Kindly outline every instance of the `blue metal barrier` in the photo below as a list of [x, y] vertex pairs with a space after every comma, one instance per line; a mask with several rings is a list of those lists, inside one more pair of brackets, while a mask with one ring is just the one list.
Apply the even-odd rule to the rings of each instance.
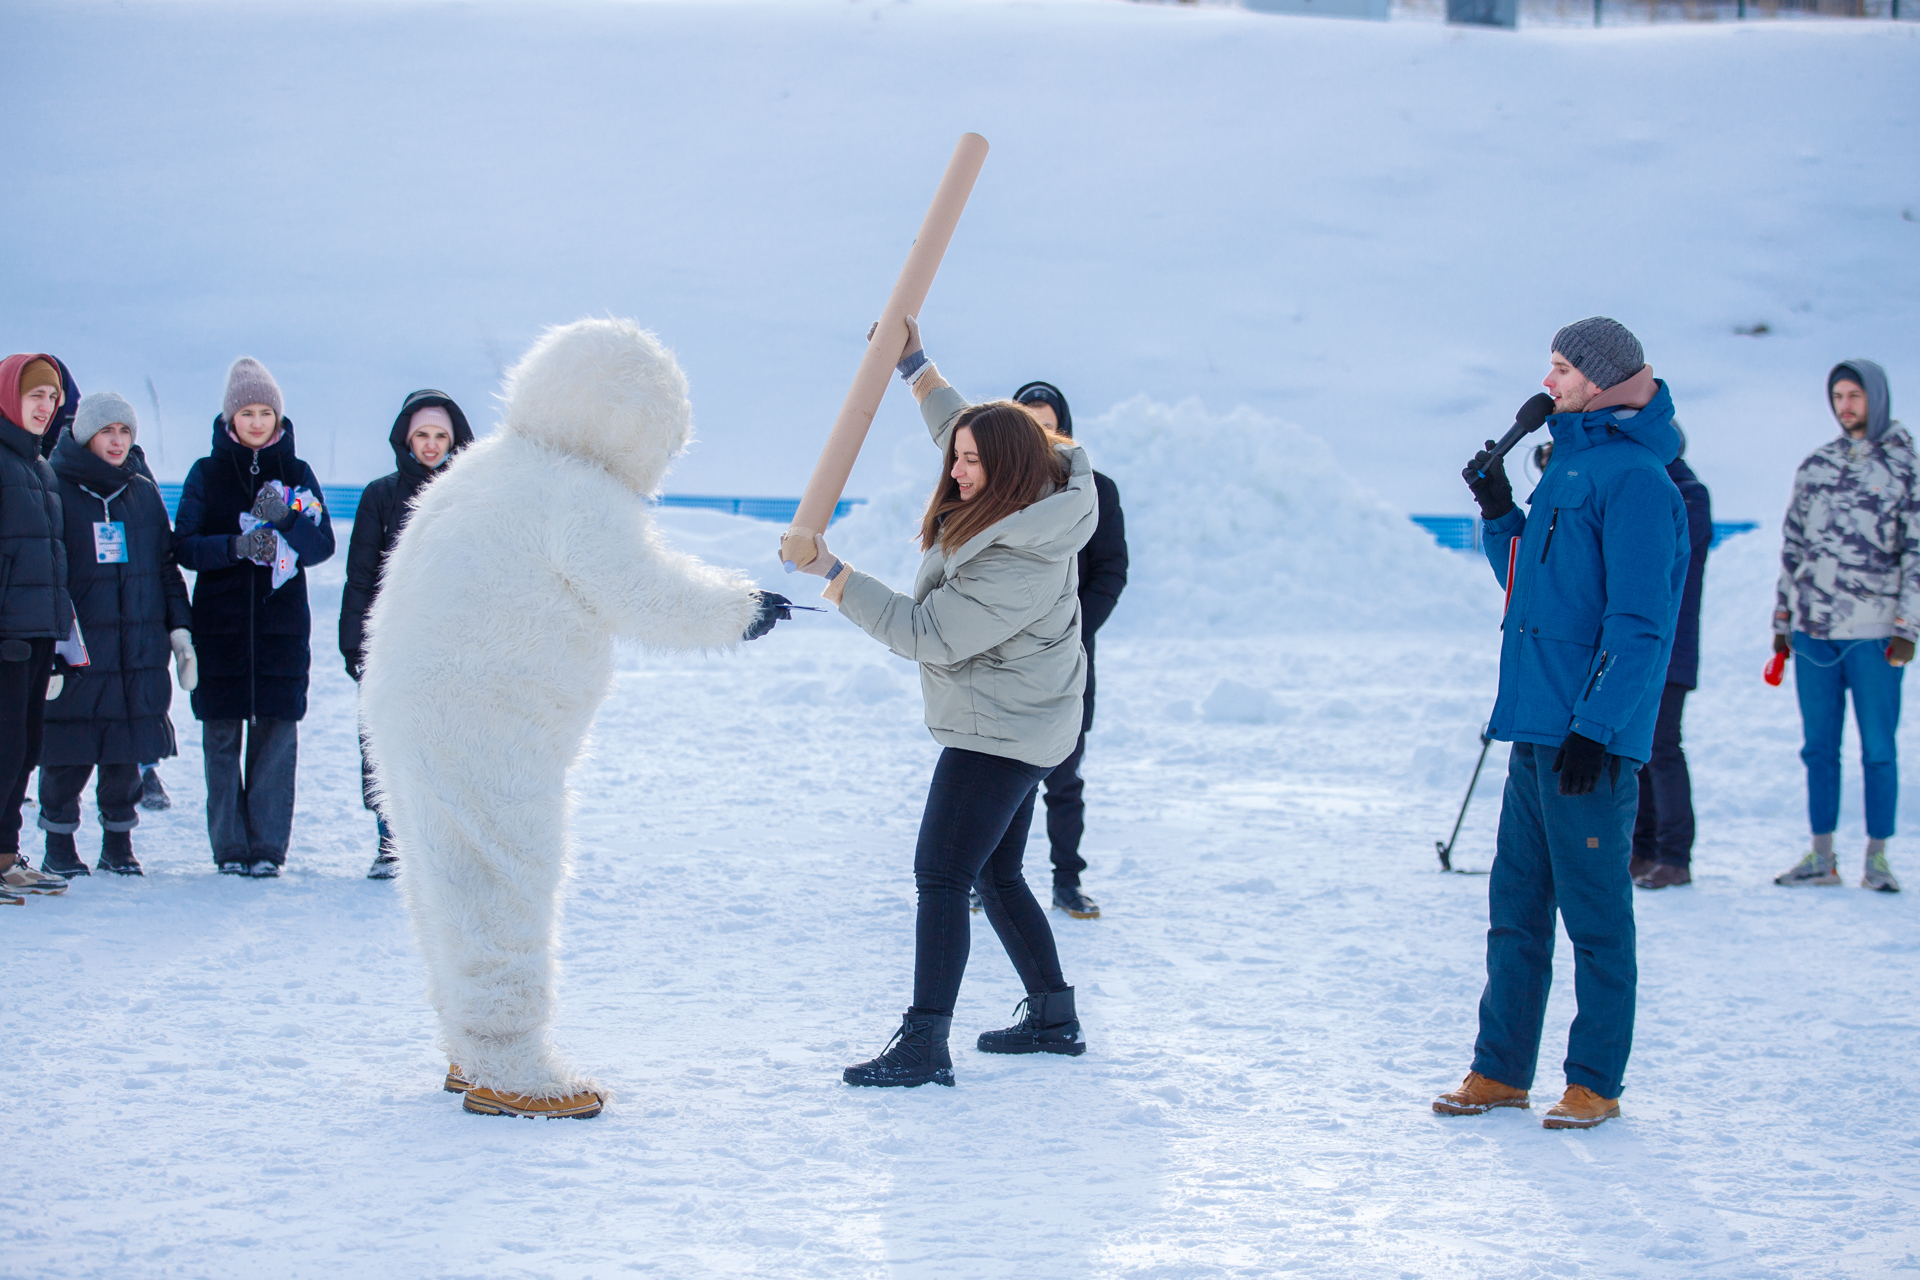
[[[710, 510], [769, 522], [791, 523], [800, 502], [799, 498], [765, 498], [666, 494], [659, 497], [658, 506]], [[355, 485], [324, 495], [333, 522], [338, 528], [337, 536], [343, 536], [353, 523], [363, 485]], [[158, 485], [167, 507], [170, 520], [175, 519], [183, 484], [164, 482]], [[843, 518], [857, 505], [865, 504], [865, 498], [840, 499], [831, 520]]]
[[[1429, 532], [1441, 547], [1452, 550], [1475, 551], [1480, 550], [1479, 531], [1479, 519], [1469, 516], [1415, 515], [1410, 518]], [[1722, 522], [1716, 521], [1713, 525], [1713, 539], [1709, 547], [1717, 547], [1728, 538], [1758, 529], [1759, 521], [1740, 521]]]

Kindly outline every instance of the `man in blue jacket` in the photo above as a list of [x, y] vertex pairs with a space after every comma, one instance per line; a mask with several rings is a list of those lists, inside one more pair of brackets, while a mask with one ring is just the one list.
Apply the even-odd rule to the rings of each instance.
[[1566, 1093], [1543, 1121], [1546, 1128], [1588, 1128], [1616, 1116], [1633, 1030], [1637, 965], [1629, 856], [1639, 793], [1634, 774], [1650, 755], [1689, 560], [1688, 521], [1682, 498], [1665, 470], [1680, 448], [1669, 391], [1653, 377], [1635, 335], [1612, 319], [1595, 316], [1556, 333], [1546, 387], [1553, 398], [1551, 461], [1522, 513], [1490, 441], [1463, 473], [1482, 511], [1483, 546], [1507, 595], [1498, 696], [1487, 732], [1512, 745], [1489, 893], [1487, 971], [1472, 1069], [1460, 1088], [1436, 1098], [1433, 1110], [1450, 1116], [1529, 1105], [1552, 971], [1556, 910], [1575, 948], [1577, 1011], [1565, 1061]]

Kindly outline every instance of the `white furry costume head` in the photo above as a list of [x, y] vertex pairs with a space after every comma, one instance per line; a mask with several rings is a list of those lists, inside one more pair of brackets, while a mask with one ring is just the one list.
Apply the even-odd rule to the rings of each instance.
[[585, 459], [605, 468], [638, 494], [649, 495], [658, 490], [670, 461], [685, 450], [693, 434], [688, 384], [672, 353], [651, 333], [628, 320], [584, 320], [548, 329], [506, 378], [503, 432]]

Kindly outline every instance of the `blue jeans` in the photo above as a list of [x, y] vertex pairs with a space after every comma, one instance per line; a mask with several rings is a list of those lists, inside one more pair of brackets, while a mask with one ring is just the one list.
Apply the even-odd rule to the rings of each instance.
[[1473, 1071], [1514, 1088], [1532, 1088], [1552, 974], [1557, 909], [1575, 949], [1576, 1016], [1571, 1027], [1564, 1066], [1567, 1083], [1583, 1085], [1605, 1098], [1619, 1098], [1632, 1040], [1637, 980], [1636, 933], [1628, 865], [1638, 800], [1637, 762], [1620, 758], [1618, 774], [1604, 773], [1593, 792], [1584, 796], [1560, 796], [1553, 748], [1518, 742], [1512, 748], [1489, 887], [1488, 980], [1481, 999]]
[[1792, 635], [1796, 689], [1803, 722], [1804, 744], [1801, 756], [1807, 772], [1809, 821], [1813, 835], [1833, 833], [1838, 825], [1841, 777], [1840, 752], [1847, 691], [1852, 691], [1855, 720], [1860, 735], [1867, 835], [1882, 840], [1894, 836], [1898, 790], [1896, 735], [1899, 720], [1903, 669], [1886, 662], [1887, 639], [1836, 641], [1819, 640], [1797, 631]]

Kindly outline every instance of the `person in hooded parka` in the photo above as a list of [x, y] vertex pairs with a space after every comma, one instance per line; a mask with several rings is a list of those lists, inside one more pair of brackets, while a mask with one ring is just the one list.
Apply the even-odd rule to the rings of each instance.
[[402, 870], [398, 880], [413, 921], [449, 1067], [444, 1086], [475, 1114], [586, 1118], [601, 1112], [605, 1093], [569, 1065], [552, 1042], [559, 904], [570, 861], [567, 778], [612, 681], [615, 637], [669, 649], [726, 649], [764, 634], [789, 608], [786, 599], [667, 547], [652, 523], [650, 498], [692, 434], [686, 380], [669, 350], [629, 320], [588, 320], [549, 330], [507, 377], [500, 430], [469, 448], [447, 474], [421, 489], [402, 535], [388, 558], [366, 624], [361, 709], [380, 808], [392, 829]]
[[[420, 488], [441, 471], [454, 454], [473, 442], [473, 432], [460, 406], [444, 393], [426, 388], [407, 395], [389, 435], [398, 470], [367, 484], [360, 497], [348, 550], [347, 571], [339, 618], [339, 643], [347, 674], [358, 683], [364, 663], [365, 618], [377, 594], [384, 562], [396, 543]], [[379, 844], [367, 878], [391, 879], [397, 866], [390, 827], [375, 805], [373, 776], [362, 739], [362, 789], [364, 806], [376, 815]]]
[[[221, 874], [278, 877], [286, 859], [294, 809], [298, 722], [305, 716], [309, 678], [311, 620], [306, 585], [306, 570], [330, 558], [336, 548], [331, 522], [315, 473], [295, 452], [293, 425], [283, 412], [281, 388], [260, 361], [242, 356], [229, 370], [221, 413], [214, 419], [211, 454], [195, 462], [183, 486], [173, 539], [179, 563], [197, 574], [192, 595], [193, 632], [202, 670], [191, 704], [201, 722], [210, 845]], [[293, 571], [276, 586], [275, 578], [290, 553]]]
[[87, 650], [88, 665], [67, 670], [60, 695], [48, 703], [40, 773], [40, 825], [47, 835], [42, 871], [70, 878], [90, 873], [76, 846], [83, 788], [97, 767], [96, 799], [104, 831], [98, 869], [126, 875], [142, 874], [131, 845], [141, 787], [141, 764], [176, 755], [168, 661], [174, 660], [182, 688], [192, 691], [196, 681], [188, 595], [174, 556], [166, 508], [156, 485], [137, 468], [131, 453], [138, 430], [137, 414], [125, 399], [112, 392], [95, 392], [82, 399], [68, 434], [59, 441], [50, 462], [60, 484], [70, 593]]

